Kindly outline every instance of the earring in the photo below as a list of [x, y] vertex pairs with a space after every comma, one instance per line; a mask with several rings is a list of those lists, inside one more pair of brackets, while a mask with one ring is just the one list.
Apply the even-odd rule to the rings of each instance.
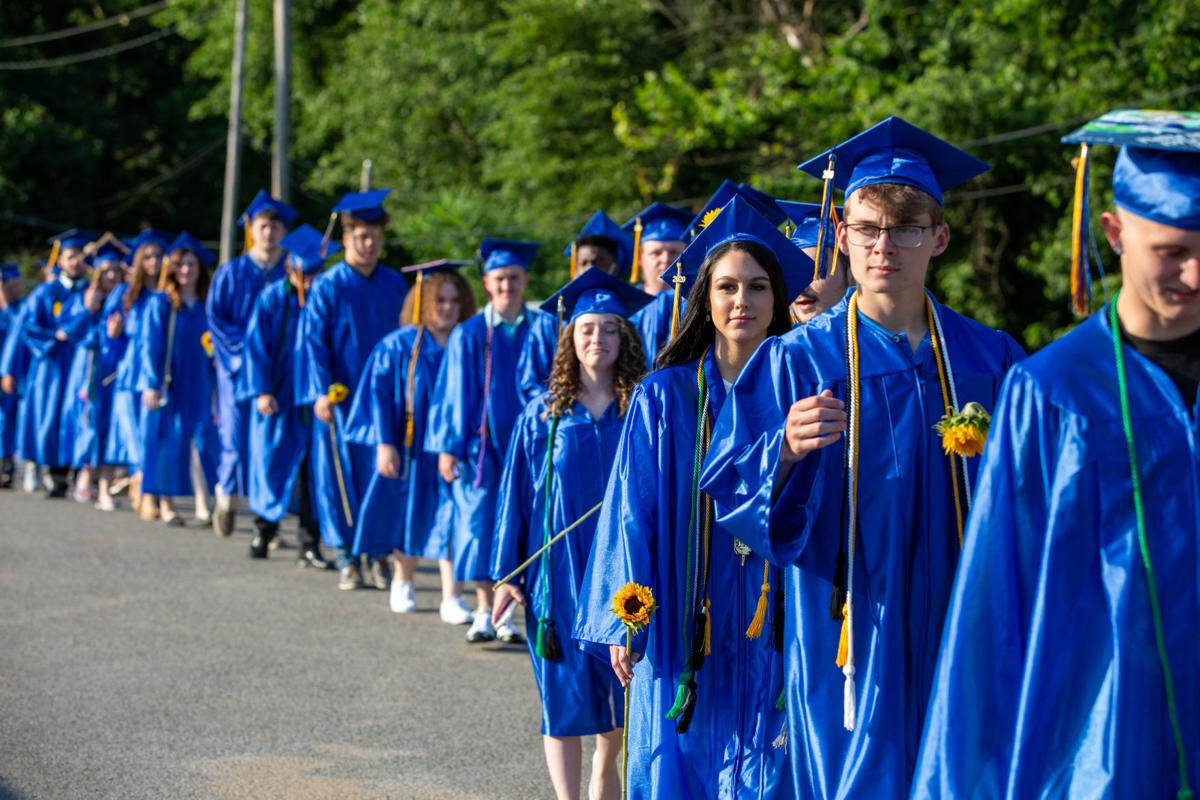
[[1123, 248], [1119, 245], [1114, 245], [1112, 248], [1115, 254], [1119, 256], [1123, 255]]

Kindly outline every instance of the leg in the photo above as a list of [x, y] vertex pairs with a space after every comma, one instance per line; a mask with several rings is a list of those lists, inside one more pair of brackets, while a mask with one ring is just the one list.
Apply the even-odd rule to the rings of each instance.
[[589, 787], [589, 800], [617, 800], [621, 795], [619, 761], [622, 739], [622, 729], [618, 728], [607, 733], [597, 735], [595, 751], [593, 757], [591, 777]]
[[490, 581], [477, 581], [476, 586], [477, 608], [491, 608], [494, 594], [494, 584]]
[[393, 560], [397, 574], [390, 583], [390, 591], [389, 606], [394, 613], [413, 613], [416, 609], [414, 580], [416, 569], [417, 558], [405, 555], [398, 550], [393, 553]]
[[544, 750], [548, 769], [557, 800], [578, 800], [580, 793], [582, 748], [580, 736], [565, 737], [543, 736]]
[[278, 532], [278, 522], [269, 520], [257, 515], [254, 521], [256, 532], [249, 545], [249, 557], [255, 559], [267, 559], [270, 543]]
[[113, 467], [109, 465], [104, 465], [98, 468], [98, 481], [97, 508], [104, 510], [113, 510], [114, 505], [110, 489], [112, 483]]
[[299, 553], [296, 561], [300, 567], [311, 567], [324, 570], [334, 568], [333, 563], [325, 560], [321, 550], [320, 539], [320, 527], [313, 503], [310, 482], [310, 459], [305, 453], [297, 478], [299, 525]]
[[208, 485], [196, 446], [192, 444], [190, 448], [191, 466], [191, 479], [195, 500], [195, 517], [202, 521], [207, 521], [210, 516], [211, 495], [209, 491]]
[[66, 496], [69, 482], [69, 468], [65, 467], [52, 466], [48, 468], [48, 474], [50, 485], [47, 496], [51, 498], [61, 498]]
[[453, 570], [453, 563], [448, 559], [439, 559], [438, 564], [441, 582], [442, 594], [442, 602], [452, 601], [456, 597], [458, 593]]
[[394, 559], [397, 569], [399, 580], [403, 581], [412, 582], [415, 577], [417, 562], [417, 558], [405, 555], [399, 551], [395, 551]]

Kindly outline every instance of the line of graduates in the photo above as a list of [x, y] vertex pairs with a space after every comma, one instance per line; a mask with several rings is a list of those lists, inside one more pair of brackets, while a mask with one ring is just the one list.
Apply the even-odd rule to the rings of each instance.
[[[65, 468], [96, 475], [104, 509], [114, 465], [140, 475], [142, 516], [179, 520], [169, 498], [192, 493], [219, 533], [232, 532], [235, 497], [245, 494], [257, 526], [249, 554], [263, 559], [285, 513], [300, 513], [303, 564], [339, 569], [338, 588], [387, 588], [393, 612], [414, 612], [416, 561], [437, 560], [442, 583], [441, 620], [467, 626], [468, 642], [521, 642], [513, 611], [522, 607], [551, 782], [558, 798], [581, 796], [583, 736], [596, 736], [588, 796], [645, 798], [1190, 796], [1200, 760], [1200, 198], [1200, 146], [1180, 133], [1196, 115], [1149, 122], [1118, 112], [1080, 131], [1071, 285], [1075, 310], [1087, 313], [1095, 252], [1087, 204], [1089, 146], [1121, 143], [1102, 232], [1121, 262], [1122, 290], [1071, 333], [1028, 359], [1013, 339], [942, 304], [926, 286], [931, 261], [949, 247], [944, 194], [989, 169], [981, 160], [894, 116], [799, 165], [821, 183], [819, 203], [790, 203], [726, 181], [697, 215], [656, 202], [621, 227], [599, 211], [565, 250], [571, 280], [535, 310], [524, 297], [539, 243], [485, 238], [477, 256], [488, 301], [480, 310], [456, 260], [383, 268], [386, 190], [346, 195], [322, 231], [295, 222], [293, 210], [262, 192], [246, 211], [247, 252], [206, 278], [211, 257], [195, 239], [145, 233], [127, 247], [62, 238], [58, 276], [2, 315], [0, 444], [49, 469], [53, 495], [65, 492]], [[630, 585], [653, 596], [648, 623], [631, 629], [613, 607]], [[459, 583], [474, 584], [474, 610], [459, 599]]]

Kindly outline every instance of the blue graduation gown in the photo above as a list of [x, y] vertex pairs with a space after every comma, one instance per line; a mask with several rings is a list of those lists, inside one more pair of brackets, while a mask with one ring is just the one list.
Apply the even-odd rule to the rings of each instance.
[[[452, 557], [457, 581], [490, 581], [490, 555], [494, 529], [494, 518], [504, 457], [517, 416], [523, 408], [518, 365], [537, 314], [527, 311], [524, 319], [514, 326], [502, 322], [498, 315], [494, 316], [491, 383], [488, 392], [486, 440], [481, 442], [480, 427], [483, 411], [488, 318], [493, 314], [489, 306], [452, 330], [438, 376], [424, 446], [429, 453], [449, 453], [460, 460], [461, 476], [451, 484], [455, 515]], [[474, 486], [479, 474], [480, 486]]]
[[[31, 353], [24, 340], [23, 316], [31, 306], [26, 300], [14, 309], [11, 305], [8, 311], [10, 320], [0, 353], [0, 375], [11, 375], [16, 385], [14, 395], [0, 394], [0, 423], [3, 427], [3, 434], [0, 438], [0, 456], [6, 455], [25, 460], [32, 460], [31, 447], [36, 438], [36, 431], [32, 429], [33, 418], [29, 411], [29, 404], [26, 400], [27, 388], [26, 378], [29, 368]], [[3, 451], [5, 441], [11, 441], [11, 450]]]
[[530, 328], [529, 334], [518, 360], [519, 390], [523, 405], [539, 397], [547, 388], [558, 341], [558, 321], [556, 315], [547, 313], [537, 309], [525, 309]]
[[[1107, 308], [1012, 370], [1003, 388], [986, 447], [957, 581], [952, 595], [913, 793], [922, 797], [1175, 797], [1179, 779], [1144, 569], [1141, 563]], [[1123, 347], [1147, 532], [1193, 791], [1200, 774], [1200, 604], [1196, 578], [1200, 556], [1200, 408], [1184, 400], [1164, 371], [1127, 346]]]
[[422, 444], [436, 379], [445, 351], [427, 329], [422, 336], [413, 376], [413, 447], [405, 449], [406, 405], [412, 353], [419, 329], [410, 325], [386, 335], [373, 350], [354, 399], [347, 424], [347, 439], [372, 448], [381, 443], [397, 447], [401, 458], [400, 478], [386, 478], [374, 471], [360, 506], [352, 553], [378, 555], [397, 550], [409, 556], [431, 559], [449, 559], [450, 539], [453, 532], [453, 502], [450, 487], [437, 473], [437, 455], [425, 451]]
[[240, 378], [244, 356], [244, 339], [256, 299], [263, 289], [287, 275], [284, 256], [268, 269], [262, 269], [247, 252], [218, 267], [206, 297], [206, 307], [213, 344], [221, 454], [218, 469], [218, 486], [222, 492], [232, 495], [244, 493], [247, 487], [246, 466], [248, 461], [249, 423], [253, 409], [249, 401], [239, 400]]
[[138, 378], [138, 390], [158, 389], [168, 402], [146, 415], [142, 489], [143, 493], [170, 497], [192, 494], [191, 467], [191, 446], [196, 445], [208, 484], [214, 482], [219, 443], [213, 418], [214, 408], [212, 365], [201, 344], [201, 337], [208, 327], [203, 303], [185, 304], [175, 312], [175, 328], [171, 359], [171, 383], [165, 386], [168, 331], [172, 309], [167, 294], [155, 294], [147, 305], [140, 329], [141, 362]]
[[62, 435], [62, 413], [69, 371], [75, 348], [72, 341], [60, 341], [55, 337], [60, 325], [58, 317], [67, 310], [72, 297], [82, 294], [88, 284], [83, 279], [77, 280], [70, 289], [59, 279], [35, 287], [26, 301], [29, 310], [23, 315], [23, 339], [31, 354], [26, 384], [25, 402], [29, 405], [28, 413], [32, 415], [32, 441], [27, 441], [28, 450], [25, 457], [41, 465], [55, 467], [68, 467], [72, 462], [73, 449], [70, 437]]
[[122, 285], [116, 288], [106, 302], [103, 317], [116, 313], [123, 314], [123, 338], [125, 345], [117, 364], [110, 428], [106, 442], [105, 463], [127, 465], [133, 470], [140, 470], [148, 409], [144, 405], [137, 390], [138, 375], [142, 358], [139, 348], [141, 322], [150, 298], [158, 293], [144, 287], [126, 312], [124, 302], [128, 286]]
[[[299, 355], [298, 329], [302, 313], [295, 288], [285, 280], [273, 283], [260, 293], [251, 313], [244, 341], [238, 401], [247, 404], [249, 420], [248, 504], [252, 511], [267, 520], [279, 521], [286, 515], [299, 471], [312, 440], [311, 409], [298, 404], [295, 365]], [[269, 417], [258, 413], [255, 401], [260, 394], [269, 394], [275, 397], [278, 410]]]
[[[11, 458], [15, 451], [19, 395], [15, 392], [10, 395], [0, 393], [0, 458]], [[5, 362], [3, 354], [8, 348], [8, 339], [11, 333], [16, 330], [20, 323], [18, 316], [20, 305], [12, 304], [0, 311], [0, 375], [9, 374], [5, 369]], [[14, 335], [14, 351], [16, 347]], [[8, 359], [15, 358], [15, 354]]]
[[[382, 338], [397, 327], [407, 287], [401, 274], [379, 263], [368, 278], [341, 261], [314, 279], [302, 316], [302, 338], [304, 350], [303, 376], [305, 383], [299, 402], [310, 405], [336, 382], [346, 386], [353, 397], [371, 351]], [[358, 506], [374, 472], [374, 453], [371, 447], [347, 442], [345, 435], [349, 401], [334, 406], [337, 427], [335, 432], [314, 416], [313, 427], [314, 444], [311, 465], [314, 477], [316, 510], [324, 542], [331, 546], [349, 549], [353, 543]], [[351, 519], [346, 514], [333, 459], [335, 451], [339, 460]]]
[[[674, 701], [678, 679], [685, 666], [684, 629], [689, 580], [688, 554], [697, 405], [697, 361], [653, 372], [635, 389], [626, 415], [587, 570], [582, 583], [575, 637], [607, 665], [609, 645], [625, 645], [625, 627], [611, 611], [612, 596], [630, 580], [651, 588], [659, 607], [646, 630], [633, 639], [633, 650], [645, 656], [634, 666], [628, 725], [630, 798], [770, 798], [786, 796], [789, 788], [785, 751], [772, 745], [784, 726], [784, 713], [774, 707], [782, 685], [783, 653], [775, 651], [771, 612], [760, 637], [751, 640], [744, 634], [754, 615], [762, 584], [763, 560], [752, 555], [743, 563], [733, 550], [733, 535], [719, 524], [713, 524], [710, 547], [711, 651], [694, 677], [698, 687], [694, 715], [687, 733], [680, 734], [666, 715]], [[722, 380], [710, 353], [704, 364], [712, 416], [726, 400]]]
[[[821, 449], [795, 465], [774, 505], [771, 500], [787, 412], [793, 403], [829, 388], [840, 399], [846, 396], [845, 330], [849, 294], [837, 306], [805, 325], [766, 341], [747, 364], [719, 417], [702, 476], [703, 487], [714, 497], [719, 521], [761, 555], [787, 568], [786, 667], [789, 755], [797, 797], [906, 797], [914, 768], [945, 613], [959, 553], [949, 462], [933, 427], [945, 413], [937, 369], [928, 334], [914, 353], [905, 334], [891, 334], [859, 312], [861, 412], [858, 508], [859, 522], [854, 569], [857, 727], [852, 733], [843, 728], [843, 673], [836, 665], [841, 623], [830, 616], [833, 574], [841, 542], [846, 538], [843, 449], [840, 443]], [[941, 306], [940, 313], [960, 406], [974, 400], [992, 411], [1002, 377], [1023, 352], [1011, 338]]]
[[[655, 367], [654, 363], [658, 354], [665, 346], [669, 338], [673, 303], [673, 291], [662, 291], [647, 305], [630, 316], [629, 320], [641, 336], [647, 363], [647, 371], [653, 371]], [[686, 308], [686, 298], [680, 298], [680, 311], [681, 317]]]
[[[72, 312], [81, 316], [72, 326], [77, 343], [69, 375], [63, 413], [64, 429], [73, 440], [72, 466], [78, 468], [108, 463], [104, 458], [111, 422], [117, 363], [124, 350], [124, 336], [117, 340], [110, 339], [107, 334], [106, 315], [103, 311], [95, 314], [85, 311], [81, 297]], [[109, 308], [110, 293], [102, 308]]]
[[[528, 645], [542, 706], [542, 735], [576, 736], [606, 733], [622, 725], [623, 691], [608, 662], [593, 657], [571, 644], [571, 633], [579, 604], [581, 585], [596, 529], [595, 514], [549, 550], [549, 583], [542, 556], [516, 580], [526, 596], [525, 614]], [[543, 545], [545, 535], [547, 440], [552, 422], [541, 419], [547, 408], [543, 397], [530, 402], [518, 419], [508, 450], [500, 487], [495, 542], [492, 550], [491, 575], [499, 581]], [[615, 458], [622, 422], [615, 402], [596, 420], [580, 402], [557, 423], [552, 466], [549, 537], [570, 525], [603, 499], [603, 490]], [[550, 661], [537, 656], [535, 645], [539, 619], [552, 619], [562, 653], [562, 660]]]

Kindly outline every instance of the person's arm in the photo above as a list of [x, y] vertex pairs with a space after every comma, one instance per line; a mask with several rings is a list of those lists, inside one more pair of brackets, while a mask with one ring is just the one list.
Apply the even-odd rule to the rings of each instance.
[[238, 395], [239, 400], [253, 399], [260, 414], [274, 413], [278, 408], [276, 393], [285, 389], [281, 376], [276, 375], [276, 362], [279, 358], [280, 349], [290, 346], [283, 339], [285, 332], [282, 328], [281, 309], [288, 301], [286, 294], [282, 297], [283, 303], [277, 303], [278, 296], [269, 291], [263, 291], [255, 302], [243, 342], [243, 356]]
[[303, 364], [301, 373], [305, 377], [298, 400], [300, 404], [312, 404], [317, 417], [327, 424], [332, 421], [332, 408], [327, 399], [327, 393], [335, 381], [334, 363], [336, 358], [333, 343], [333, 292], [327, 288], [327, 276], [321, 276], [314, 282], [301, 315], [304, 334], [302, 341]]
[[478, 398], [482, 392], [482, 377], [474, 374], [477, 369], [474, 349], [464, 330], [466, 324], [458, 326], [451, 332], [437, 378], [431, 406], [428, 415], [424, 448], [426, 452], [448, 455], [459, 461], [466, 457], [469, 436], [473, 433], [467, 417], [472, 398]]
[[148, 300], [143, 310], [139, 328], [138, 344], [141, 360], [136, 389], [143, 392], [149, 390], [162, 391], [166, 373], [166, 340], [171, 304], [165, 295], [155, 295]]
[[53, 313], [53, 301], [48, 284], [43, 284], [30, 297], [26, 302], [29, 312], [23, 315], [23, 339], [31, 354], [38, 358], [46, 358], [60, 342], [57, 336], [59, 329], [57, 318]]
[[[495, 529], [490, 566], [492, 579], [498, 581], [518, 566], [535, 548], [530, 539], [531, 529], [541, 529], [531, 525], [537, 492], [544, 492], [544, 481], [534, 474], [534, 466], [545, 459], [545, 432], [539, 429], [537, 415], [542, 405], [534, 400], [526, 409], [518, 420], [508, 447], [499, 490]], [[493, 607], [493, 620], [500, 620], [511, 601], [524, 606], [526, 600], [524, 590], [528, 570], [500, 589]], [[535, 546], [542, 546], [539, 538]]]
[[246, 321], [238, 318], [238, 305], [245, 288], [237, 283], [236, 268], [238, 258], [221, 266], [216, 270], [206, 298], [206, 312], [214, 350], [214, 359], [217, 365], [228, 373], [235, 374], [239, 372], [243, 364]]

